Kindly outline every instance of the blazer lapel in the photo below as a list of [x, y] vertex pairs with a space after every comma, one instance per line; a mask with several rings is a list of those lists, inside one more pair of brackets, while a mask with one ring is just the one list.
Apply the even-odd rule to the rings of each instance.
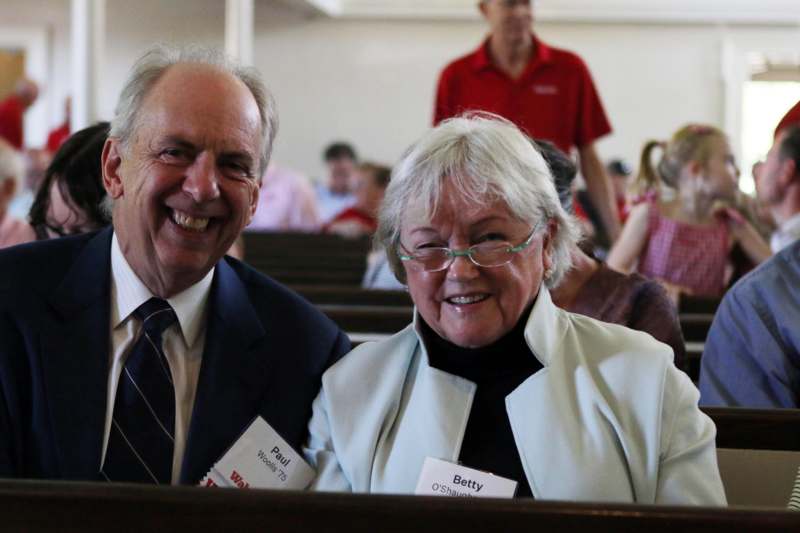
[[110, 341], [110, 247], [112, 230], [108, 227], [90, 240], [50, 299], [51, 304], [55, 312], [54, 316], [42, 325], [40, 334], [42, 370], [62, 477], [66, 479], [96, 479], [99, 471], [106, 409], [106, 398]]
[[217, 264], [211, 291], [203, 357], [181, 474], [181, 484], [197, 484], [213, 465], [236, 440], [259, 412], [260, 401], [264, 393], [267, 371], [265, 358], [259, 357], [253, 348], [266, 333], [251, 303], [245, 287], [231, 267], [223, 260]]

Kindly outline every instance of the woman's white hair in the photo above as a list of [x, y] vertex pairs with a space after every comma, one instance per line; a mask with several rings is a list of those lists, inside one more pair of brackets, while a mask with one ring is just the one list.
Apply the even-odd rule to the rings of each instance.
[[119, 138], [124, 147], [137, 127], [139, 112], [146, 95], [169, 67], [185, 63], [206, 65], [218, 69], [239, 79], [247, 86], [256, 102], [260, 113], [261, 133], [261, 147], [259, 175], [265, 170], [270, 159], [273, 143], [278, 127], [277, 109], [273, 96], [266, 87], [259, 73], [256, 69], [239, 65], [219, 50], [195, 45], [176, 47], [164, 44], [156, 44], [150, 48], [136, 61], [122, 90], [111, 125], [110, 136]]
[[496, 115], [473, 112], [444, 122], [429, 131], [406, 151], [394, 169], [379, 215], [379, 225], [376, 236], [377, 243], [385, 248], [392, 269], [399, 280], [405, 282], [405, 272], [397, 253], [403, 219], [410, 204], [423, 209], [423, 216], [430, 219], [437, 211], [446, 183], [465, 200], [475, 205], [489, 205], [498, 201], [505, 203], [514, 218], [542, 229], [551, 221], [555, 223], [551, 242], [552, 266], [544, 281], [548, 287], [555, 287], [571, 266], [570, 248], [578, 240], [579, 232], [571, 216], [566, 213], [560, 204], [547, 163], [528, 138], [512, 123]]

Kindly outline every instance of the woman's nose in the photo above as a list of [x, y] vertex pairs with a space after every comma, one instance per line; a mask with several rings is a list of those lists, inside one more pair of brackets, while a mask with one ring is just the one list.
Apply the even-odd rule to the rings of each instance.
[[462, 280], [475, 278], [480, 274], [478, 266], [473, 263], [469, 256], [465, 255], [455, 257], [448, 269], [447, 274], [448, 279], [457, 280]]

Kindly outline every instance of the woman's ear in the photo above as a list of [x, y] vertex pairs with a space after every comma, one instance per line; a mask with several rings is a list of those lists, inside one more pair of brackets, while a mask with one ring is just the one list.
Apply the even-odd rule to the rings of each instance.
[[546, 273], [551, 272], [553, 267], [554, 243], [559, 227], [558, 221], [555, 219], [550, 219], [545, 230], [542, 235], [542, 246], [541, 250], [543, 271]]

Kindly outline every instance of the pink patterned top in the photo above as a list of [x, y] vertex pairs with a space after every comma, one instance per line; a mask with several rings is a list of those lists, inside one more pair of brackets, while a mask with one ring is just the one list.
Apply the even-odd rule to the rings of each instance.
[[681, 222], [663, 216], [656, 204], [651, 202], [648, 219], [648, 240], [640, 258], [638, 271], [645, 276], [662, 280], [689, 289], [696, 296], [720, 297], [725, 290], [725, 273], [730, 250], [729, 231], [725, 223], [721, 221], [711, 226], [702, 226]]

